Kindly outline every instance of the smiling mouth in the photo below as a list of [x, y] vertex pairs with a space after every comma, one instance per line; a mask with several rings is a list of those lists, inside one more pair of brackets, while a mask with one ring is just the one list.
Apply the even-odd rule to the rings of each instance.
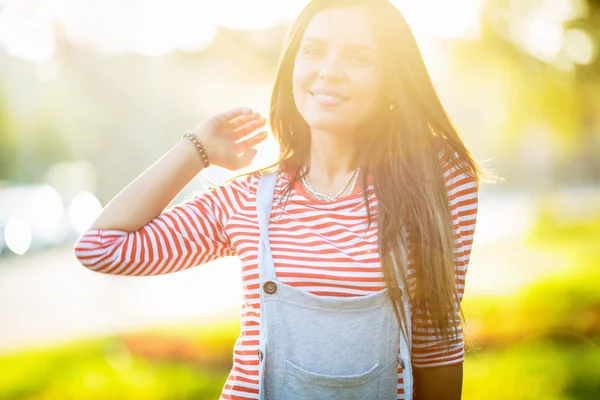
[[309, 91], [308, 93], [313, 97], [318, 104], [330, 106], [342, 104], [343, 102], [347, 101], [347, 99], [342, 97], [330, 95], [319, 93], [314, 93]]

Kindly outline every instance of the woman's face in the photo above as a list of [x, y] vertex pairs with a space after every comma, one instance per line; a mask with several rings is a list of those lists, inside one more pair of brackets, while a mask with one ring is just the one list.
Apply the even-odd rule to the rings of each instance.
[[366, 120], [374, 111], [382, 97], [382, 75], [377, 43], [373, 27], [359, 7], [340, 7], [321, 11], [312, 18], [306, 29], [294, 62], [293, 81], [294, 99], [298, 110], [311, 129], [332, 132], [347, 133]]

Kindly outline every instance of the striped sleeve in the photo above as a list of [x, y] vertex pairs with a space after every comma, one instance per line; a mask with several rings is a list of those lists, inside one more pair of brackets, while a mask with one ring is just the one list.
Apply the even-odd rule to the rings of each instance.
[[93, 271], [109, 274], [124, 275], [158, 275], [172, 273], [205, 263], [223, 256], [235, 255], [235, 251], [231, 245], [225, 230], [226, 223], [240, 207], [245, 198], [244, 192], [250, 182], [250, 177], [244, 177], [233, 181], [219, 188], [205, 192], [168, 209], [136, 232], [106, 229], [91, 229], [83, 233], [74, 246], [75, 256], [82, 265]]
[[[444, 174], [454, 226], [454, 254], [455, 276], [458, 294], [458, 301], [462, 303], [465, 287], [465, 280], [469, 262], [475, 229], [478, 207], [478, 186], [476, 178], [468, 176], [465, 172], [460, 171], [457, 167], [445, 163]], [[453, 318], [458, 335], [452, 335], [450, 347], [446, 347], [444, 341], [436, 338], [431, 334], [433, 330], [431, 323], [427, 318], [418, 318], [414, 316], [413, 328], [412, 361], [414, 367], [419, 368], [442, 366], [457, 364], [464, 362], [464, 341], [459, 312]]]

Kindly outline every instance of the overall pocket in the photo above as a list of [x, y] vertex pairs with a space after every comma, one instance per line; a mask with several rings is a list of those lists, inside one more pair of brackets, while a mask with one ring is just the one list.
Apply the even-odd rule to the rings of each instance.
[[286, 359], [282, 385], [277, 400], [358, 400], [377, 399], [378, 383], [378, 378], [381, 372], [379, 363], [374, 364], [368, 371], [363, 373], [354, 375], [324, 375], [308, 371], [296, 365]]

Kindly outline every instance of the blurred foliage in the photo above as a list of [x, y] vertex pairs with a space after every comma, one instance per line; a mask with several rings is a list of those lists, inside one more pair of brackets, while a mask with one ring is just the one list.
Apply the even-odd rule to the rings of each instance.
[[15, 176], [16, 160], [15, 150], [16, 150], [15, 140], [12, 134], [14, 128], [11, 125], [9, 110], [6, 106], [7, 102], [3, 88], [0, 84], [0, 180], [7, 180]]
[[[571, 219], [562, 217], [553, 210], [557, 207], [551, 201], [547, 205], [542, 204], [538, 212], [538, 222], [526, 239], [526, 243], [535, 248], [542, 249], [558, 256], [565, 255], [572, 259], [573, 266], [584, 269], [592, 274], [594, 269], [598, 267], [600, 260], [600, 216], [591, 214], [588, 209], [578, 210], [564, 210], [567, 212], [578, 212], [581, 216]], [[578, 204], [573, 204], [570, 208], [577, 208]]]
[[569, 267], [560, 273], [554, 273], [532, 285], [515, 296], [480, 297], [466, 296], [463, 303], [467, 319], [466, 335], [469, 346], [465, 368], [464, 399], [535, 399], [552, 400], [575, 399], [600, 399], [600, 289], [600, 240], [600, 214], [583, 219], [568, 219], [553, 206], [545, 206], [540, 209], [538, 222], [528, 235], [527, 242], [532, 249], [547, 252], [567, 260]]
[[467, 400], [507, 400], [597, 400], [600, 396], [600, 347], [590, 343], [565, 343], [559, 340], [550, 340], [533, 337], [527, 340], [523, 340], [505, 349], [492, 349], [482, 352], [475, 357], [468, 356], [464, 366], [463, 398]]
[[543, 338], [559, 338], [566, 335], [584, 341], [593, 340], [600, 341], [600, 270], [586, 273], [580, 272], [560, 274], [543, 280], [535, 284], [519, 295], [511, 296], [484, 297], [466, 296], [463, 305], [466, 315], [466, 332], [471, 335], [471, 347], [502, 347], [511, 346], [515, 341], [524, 340], [536, 336]]
[[[551, 211], [544, 211], [526, 240], [531, 248], [565, 259], [569, 268], [558, 273], [554, 273], [531, 285], [525, 291], [513, 296], [466, 296], [463, 302], [464, 308], [475, 314], [473, 325], [477, 339], [494, 346], [504, 345], [532, 335], [550, 337], [569, 334], [584, 341], [594, 339], [600, 341], [600, 271], [597, 267], [600, 263], [600, 216], [584, 220], [564, 221]], [[467, 315], [467, 324], [471, 323]]]
[[[38, 182], [46, 167], [58, 160], [88, 159], [98, 171], [100, 198], [107, 201], [141, 171], [163, 154], [183, 132], [207, 117], [228, 107], [245, 104], [266, 112], [280, 45], [287, 26], [278, 26], [261, 30], [239, 30], [219, 28], [209, 46], [198, 52], [175, 52], [159, 57], [148, 57], [133, 53], [107, 55], [69, 41], [57, 26], [57, 45], [55, 57], [45, 64], [34, 65], [0, 54], [0, 83], [11, 98], [0, 102], [0, 176], [19, 182]], [[494, 157], [494, 166], [506, 180], [504, 187], [536, 189], [548, 180], [556, 186], [566, 183], [600, 183], [600, 111], [600, 8], [598, 0], [532, 1], [487, 0], [483, 4], [480, 35], [475, 39], [440, 39], [434, 44], [423, 42], [422, 50], [440, 96], [465, 141], [480, 159]], [[522, 36], [514, 34], [515, 22], [535, 20], [544, 24], [571, 4], [585, 4], [585, 14], [560, 22], [560, 28], [585, 30], [595, 47], [596, 57], [587, 65], [572, 63], [567, 67], [553, 60], [541, 60], [528, 52]], [[558, 11], [543, 17], [552, 6]], [[8, 137], [15, 143], [4, 148]], [[9, 117], [13, 120], [9, 125], [2, 120]]]
[[24, 399], [141, 399], [145, 400], [164, 399], [218, 399], [232, 364], [231, 352], [240, 324], [231, 322], [204, 328], [174, 327], [96, 340], [81, 341], [47, 350], [30, 351], [0, 358], [0, 400]]

